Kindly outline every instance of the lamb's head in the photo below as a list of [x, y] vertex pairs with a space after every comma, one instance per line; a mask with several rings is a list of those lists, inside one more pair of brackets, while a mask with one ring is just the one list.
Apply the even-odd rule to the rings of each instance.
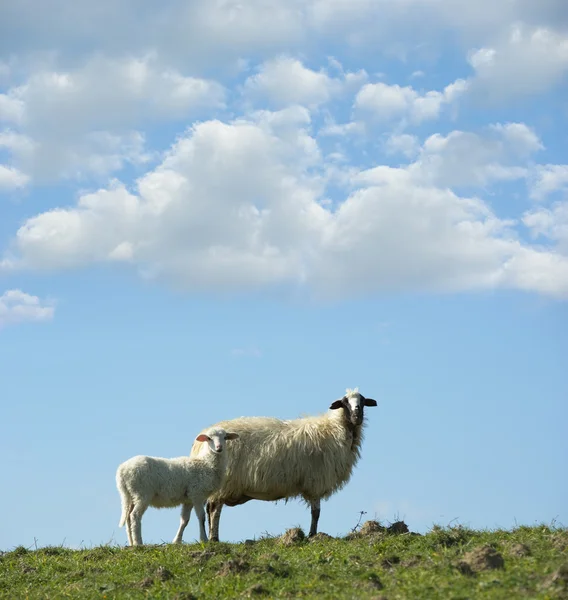
[[333, 410], [339, 409], [343, 409], [344, 416], [348, 423], [353, 426], [359, 426], [362, 424], [364, 416], [364, 407], [378, 406], [376, 400], [364, 397], [363, 395], [359, 393], [358, 388], [352, 389], [347, 389], [346, 394], [341, 399], [334, 401], [329, 408]]
[[217, 454], [221, 454], [225, 448], [225, 444], [227, 440], [235, 440], [240, 436], [236, 433], [229, 433], [221, 428], [212, 428], [201, 434], [196, 437], [196, 441], [208, 443], [208, 447], [211, 452]]

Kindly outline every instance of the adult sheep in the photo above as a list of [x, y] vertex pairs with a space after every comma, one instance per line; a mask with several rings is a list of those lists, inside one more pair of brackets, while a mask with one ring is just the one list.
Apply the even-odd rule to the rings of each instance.
[[[314, 536], [317, 532], [321, 500], [328, 498], [347, 483], [359, 458], [364, 426], [364, 407], [377, 406], [377, 401], [364, 397], [356, 388], [347, 390], [345, 396], [333, 402], [326, 414], [289, 420], [265, 417], [243, 417], [220, 422], [214, 425], [238, 433], [240, 441], [234, 444], [227, 466], [226, 477], [221, 487], [209, 497], [206, 507], [209, 525], [209, 540], [219, 541], [219, 522], [223, 504], [232, 507], [254, 500], [272, 501], [301, 497], [311, 508], [311, 523], [309, 536]], [[195, 457], [200, 455], [206, 446], [195, 440], [190, 456]]]

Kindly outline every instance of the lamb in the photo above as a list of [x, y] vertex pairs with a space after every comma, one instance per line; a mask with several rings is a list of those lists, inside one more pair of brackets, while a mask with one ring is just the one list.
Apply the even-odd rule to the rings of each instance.
[[129, 545], [142, 545], [141, 518], [150, 505], [157, 508], [172, 507], [182, 505], [181, 522], [173, 543], [181, 543], [184, 531], [189, 521], [192, 508], [194, 508], [199, 520], [201, 542], [206, 541], [204, 506], [207, 498], [219, 488], [226, 474], [227, 456], [225, 449], [225, 441], [238, 439], [238, 433], [229, 433], [223, 428], [213, 427], [198, 435], [194, 441], [205, 447], [199, 457], [182, 457], [169, 459], [146, 456], [136, 456], [120, 464], [116, 473], [116, 484], [121, 496], [122, 512], [119, 527], [126, 526]]
[[[317, 533], [321, 500], [326, 499], [339, 490], [349, 481], [354, 467], [359, 459], [364, 427], [364, 407], [378, 406], [376, 400], [364, 397], [356, 388], [347, 390], [345, 396], [333, 402], [326, 414], [289, 420], [265, 417], [245, 417], [219, 422], [215, 426], [229, 429], [238, 433], [242, 442], [230, 454], [224, 483], [208, 498], [207, 507], [210, 541], [218, 541], [220, 515], [223, 505], [236, 506], [254, 500], [273, 501], [301, 497], [311, 508], [311, 522], [309, 537]], [[196, 458], [204, 452], [204, 446], [197, 437], [189, 456]]]

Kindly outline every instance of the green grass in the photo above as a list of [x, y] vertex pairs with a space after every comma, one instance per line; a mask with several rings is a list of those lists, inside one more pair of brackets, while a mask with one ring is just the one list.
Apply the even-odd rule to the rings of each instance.
[[156, 598], [184, 600], [247, 597], [269, 598], [376, 599], [477, 599], [568, 598], [568, 530], [552, 526], [520, 527], [510, 531], [474, 531], [462, 527], [436, 528], [424, 535], [408, 533], [396, 534], [365, 525], [358, 534], [339, 538], [292, 541], [286, 546], [280, 538], [270, 538], [242, 544], [221, 543], [148, 546], [133, 548], [104, 546], [81, 550], [53, 547], [31, 550], [21, 547], [0, 555], [0, 598], [56, 599], [61, 598]]

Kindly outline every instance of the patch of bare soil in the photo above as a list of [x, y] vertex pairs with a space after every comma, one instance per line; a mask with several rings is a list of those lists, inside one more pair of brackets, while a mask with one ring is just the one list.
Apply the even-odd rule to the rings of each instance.
[[409, 533], [409, 529], [404, 521], [398, 521], [391, 524], [387, 529], [387, 533], [393, 535], [397, 535]]
[[281, 536], [279, 540], [282, 545], [286, 546], [290, 546], [295, 544], [304, 540], [306, 536], [305, 535], [302, 529], [297, 527], [288, 530]]
[[230, 559], [226, 561], [218, 572], [218, 576], [226, 576], [239, 573], [247, 572], [251, 569], [249, 563], [241, 559]]
[[510, 554], [517, 557], [521, 557], [530, 556], [531, 552], [530, 548], [526, 545], [521, 543], [514, 543], [510, 548]]
[[[564, 592], [568, 592], [568, 562], [560, 567], [547, 577], [544, 581], [543, 587], [547, 590], [554, 589], [558, 591]], [[566, 597], [563, 593], [562, 598]]]
[[456, 566], [464, 575], [472, 575], [478, 572], [487, 570], [504, 568], [504, 560], [501, 554], [491, 546], [485, 545], [474, 549], [464, 555], [461, 561]]
[[373, 520], [369, 520], [364, 523], [361, 527], [358, 533], [362, 536], [367, 536], [373, 534], [379, 533], [383, 533], [387, 531], [387, 528], [383, 526], [377, 521]]
[[384, 568], [390, 569], [401, 563], [400, 557], [395, 555], [394, 555], [383, 558], [381, 565]]
[[267, 590], [262, 584], [258, 583], [252, 586], [245, 591], [245, 595], [249, 597], [263, 595], [270, 593]]
[[326, 533], [322, 532], [319, 532], [310, 538], [308, 538], [308, 541], [311, 542], [326, 541], [334, 538]]

